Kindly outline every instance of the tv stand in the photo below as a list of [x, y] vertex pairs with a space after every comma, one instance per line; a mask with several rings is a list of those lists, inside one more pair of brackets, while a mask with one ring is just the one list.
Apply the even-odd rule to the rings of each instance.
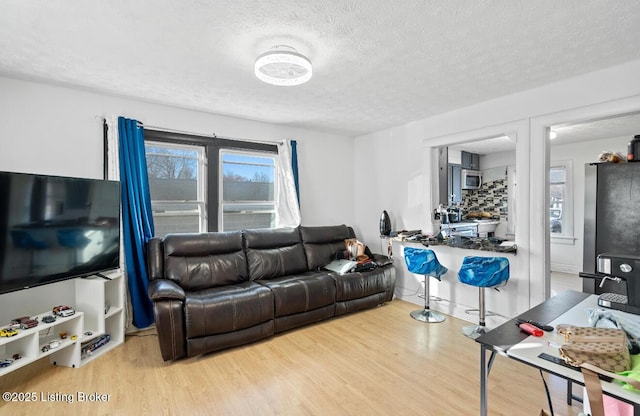
[[107, 280], [111, 280], [113, 279], [101, 273], [94, 273], [94, 275], [104, 279]]
[[[123, 271], [117, 270], [98, 274], [99, 278], [78, 278], [8, 293], [0, 295], [0, 317], [6, 321], [0, 321], [0, 328], [6, 328], [11, 319], [23, 316], [38, 317], [38, 325], [29, 329], [18, 329], [18, 334], [11, 337], [0, 337], [0, 361], [21, 356], [5, 367], [0, 367], [0, 377], [31, 363], [46, 358], [54, 365], [78, 368], [106, 353], [124, 342], [125, 310], [125, 295]], [[69, 317], [57, 317], [53, 323], [46, 323], [41, 319], [47, 315], [52, 315], [52, 308], [57, 305], [68, 305], [75, 309], [76, 313]], [[54, 340], [60, 341], [57, 347], [43, 351], [43, 346]], [[60, 339], [61, 332], [67, 332], [67, 338]], [[101, 346], [95, 348], [96, 343]], [[108, 338], [108, 343], [103, 341]]]

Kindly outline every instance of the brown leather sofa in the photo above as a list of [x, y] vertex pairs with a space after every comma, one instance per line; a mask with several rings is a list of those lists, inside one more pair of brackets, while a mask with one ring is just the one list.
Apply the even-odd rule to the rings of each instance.
[[387, 256], [373, 255], [378, 266], [370, 271], [339, 274], [321, 268], [334, 259], [336, 252], [345, 248], [344, 239], [355, 237], [352, 228], [342, 225], [338, 226], [248, 230], [229, 232], [194, 234], [171, 234], [162, 239], [153, 237], [148, 245], [149, 294], [154, 306], [155, 320], [162, 357], [167, 360], [193, 356], [253, 342], [287, 330], [340, 315], [379, 305], [393, 298], [396, 276], [392, 262]]

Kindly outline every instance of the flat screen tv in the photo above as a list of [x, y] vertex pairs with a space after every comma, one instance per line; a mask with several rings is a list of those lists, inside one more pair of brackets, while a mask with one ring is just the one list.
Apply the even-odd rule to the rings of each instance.
[[119, 267], [120, 244], [120, 183], [113, 181], [5, 172], [0, 172], [0, 294], [69, 279], [102, 273]]

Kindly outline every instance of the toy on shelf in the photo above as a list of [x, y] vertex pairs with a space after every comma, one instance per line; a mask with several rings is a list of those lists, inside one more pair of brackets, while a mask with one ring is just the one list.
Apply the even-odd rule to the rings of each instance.
[[60, 305], [53, 307], [52, 312], [56, 315], [62, 317], [67, 317], [71, 316], [75, 314], [75, 310], [72, 308], [68, 306], [64, 305]]
[[10, 327], [15, 329], [16, 325], [18, 325], [20, 329], [27, 329], [32, 328], [38, 325], [38, 323], [37, 319], [29, 318], [31, 317], [24, 317], [16, 318], [11, 321]]

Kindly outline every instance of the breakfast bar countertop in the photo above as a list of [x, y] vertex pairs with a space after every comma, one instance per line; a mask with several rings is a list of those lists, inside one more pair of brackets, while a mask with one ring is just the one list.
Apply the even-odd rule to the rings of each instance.
[[419, 243], [425, 246], [444, 246], [467, 249], [506, 253], [517, 253], [517, 246], [514, 242], [499, 238], [492, 237], [484, 238], [460, 236], [455, 236], [446, 238], [442, 238], [420, 235], [407, 236], [407, 238], [400, 238], [401, 241]]

